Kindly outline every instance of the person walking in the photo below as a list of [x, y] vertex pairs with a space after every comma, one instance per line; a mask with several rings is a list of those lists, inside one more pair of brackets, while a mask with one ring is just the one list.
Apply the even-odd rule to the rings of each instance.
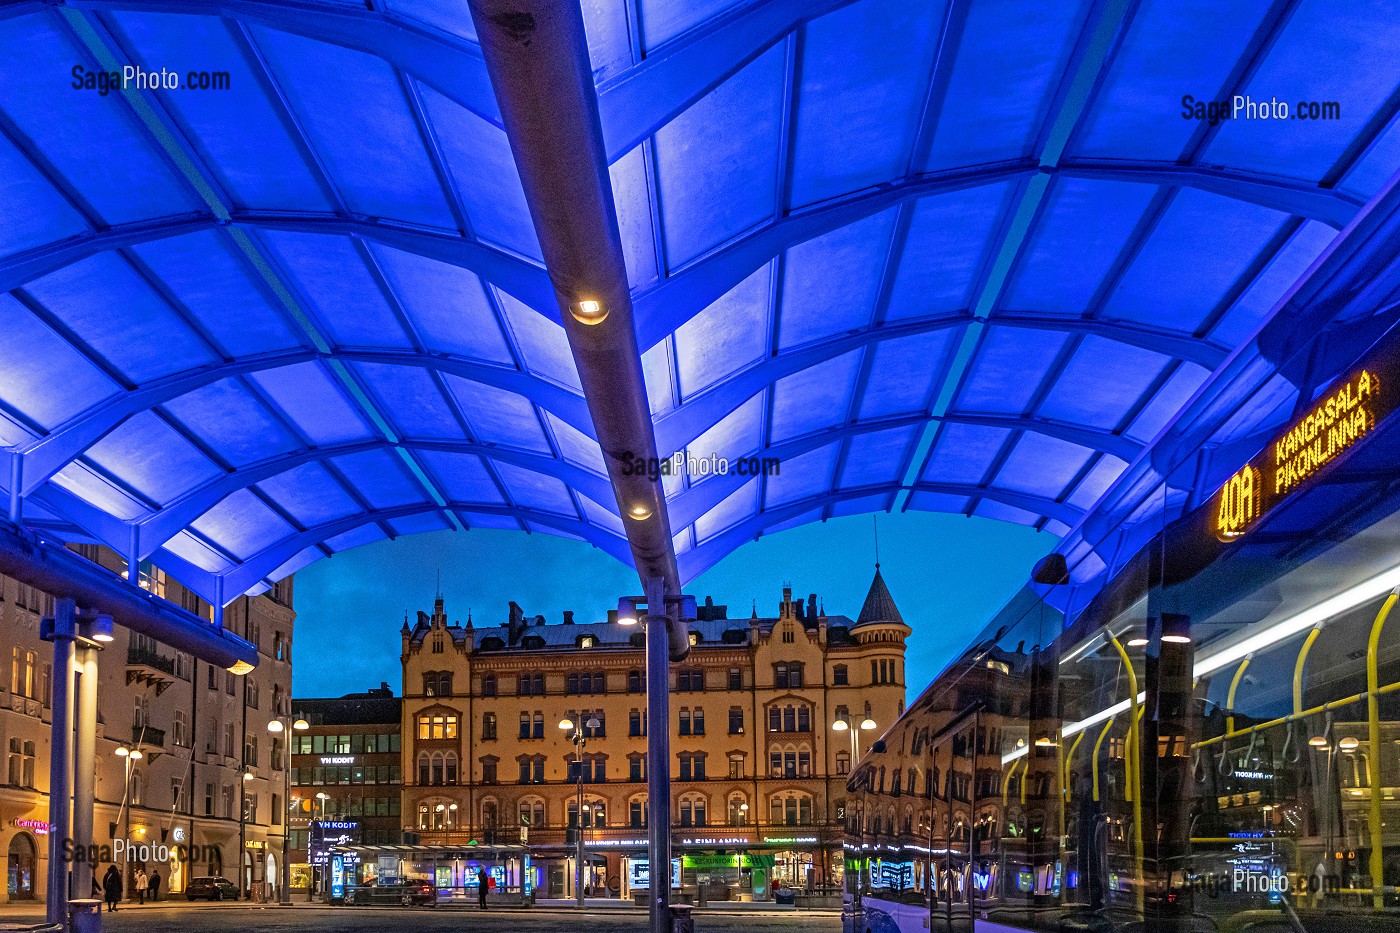
[[121, 900], [123, 883], [121, 873], [113, 863], [103, 877], [102, 886], [109, 913], [117, 910], [117, 903]]
[[159, 890], [161, 882], [161, 878], [157, 869], [153, 869], [148, 884], [149, 893], [153, 902], [158, 901]]
[[484, 868], [479, 868], [477, 874], [477, 880], [479, 908], [485, 910], [486, 906], [488, 887], [488, 877]]
[[135, 877], [135, 889], [138, 900], [138, 904], [144, 905], [145, 896], [148, 888], [148, 878], [143, 868], [137, 870]]

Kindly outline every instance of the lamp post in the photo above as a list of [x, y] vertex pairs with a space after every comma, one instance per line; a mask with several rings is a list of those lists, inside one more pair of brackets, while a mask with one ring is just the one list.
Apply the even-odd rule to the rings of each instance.
[[844, 718], [836, 720], [831, 727], [834, 731], [850, 733], [851, 756], [852, 760], [851, 767], [853, 772], [859, 757], [859, 731], [871, 731], [877, 728], [877, 723], [867, 714], [859, 724], [858, 730], [851, 721], [849, 715]]
[[[267, 726], [268, 731], [275, 735], [280, 734], [284, 736], [284, 801], [290, 797], [291, 743], [295, 731], [304, 731], [310, 728], [310, 724], [304, 719], [298, 718], [293, 720], [289, 712], [270, 721]], [[290, 818], [283, 825], [281, 880], [279, 895], [279, 904], [286, 906], [290, 905], [289, 826]]]
[[[122, 758], [124, 763], [124, 786], [122, 802], [119, 812], [119, 820], [122, 824], [122, 835], [124, 839], [129, 839], [131, 834], [130, 817], [130, 795], [131, 779], [134, 767], [133, 762], [141, 760], [144, 756], [139, 746], [131, 747], [123, 744], [118, 746], [114, 751], [117, 756]], [[122, 873], [124, 877], [124, 884], [130, 883], [130, 872], [124, 869]], [[128, 858], [125, 865], [129, 868], [131, 862]]]
[[[325, 822], [325, 808], [330, 796], [324, 792], [317, 792], [312, 801], [312, 822]], [[319, 892], [320, 872], [318, 866], [312, 865], [310, 882], [308, 886], [308, 903], [312, 902]], [[310, 852], [310, 823], [308, 829], [308, 859]], [[324, 828], [323, 830], [323, 843], [324, 841]]]
[[567, 732], [572, 731], [571, 739], [574, 743], [577, 778], [576, 854], [576, 905], [580, 908], [585, 907], [584, 882], [584, 838], [583, 834], [585, 809], [584, 800], [584, 786], [582, 764], [582, 752], [587, 740], [584, 729], [593, 730], [599, 728], [601, 724], [596, 718], [591, 718], [577, 726], [571, 719], [565, 718], [559, 724], [559, 728]]

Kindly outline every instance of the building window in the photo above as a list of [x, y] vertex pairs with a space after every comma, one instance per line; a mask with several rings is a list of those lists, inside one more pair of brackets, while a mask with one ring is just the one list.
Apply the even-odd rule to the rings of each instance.
[[643, 711], [634, 709], [629, 712], [629, 737], [643, 737], [647, 734], [646, 725], [646, 718]]
[[841, 751], [836, 753], [835, 760], [835, 764], [836, 774], [843, 776], [849, 774], [851, 761], [849, 752]]
[[188, 713], [182, 709], [178, 709], [173, 712], [172, 732], [174, 745], [181, 747], [188, 747], [190, 743], [188, 720]]
[[795, 634], [790, 626], [784, 628], [781, 639], [783, 643], [790, 644], [795, 642]]
[[35, 743], [31, 741], [23, 741], [12, 737], [9, 741], [9, 783], [16, 786], [30, 788], [34, 787], [35, 758]]
[[742, 754], [731, 754], [729, 757], [729, 775], [730, 779], [743, 779], [745, 776], [745, 756]]
[[278, 661], [290, 661], [290, 643], [288, 638], [281, 632], [276, 632], [274, 639], [274, 658]]
[[545, 682], [543, 673], [523, 674], [519, 676], [518, 681], [517, 693], [521, 696], [545, 696]]
[[749, 808], [745, 797], [741, 794], [733, 794], [728, 801], [728, 818], [730, 825], [742, 826], [747, 824]]
[[810, 796], [794, 794], [774, 796], [770, 802], [770, 822], [775, 825], [797, 826], [810, 824], [812, 819], [812, 802]]
[[520, 784], [544, 784], [544, 773], [545, 759], [543, 755], [535, 756], [523, 756], [519, 759], [520, 771]]
[[429, 697], [436, 696], [450, 696], [452, 692], [452, 673], [448, 671], [433, 671], [424, 673], [424, 695]]
[[730, 668], [728, 672], [728, 689], [732, 691], [742, 690], [742, 674], [740, 668]]
[[486, 756], [480, 759], [482, 770], [482, 780], [484, 784], [495, 784], [498, 782], [497, 769], [497, 763], [498, 759], [493, 756]]
[[833, 674], [832, 681], [834, 686], [845, 686], [849, 684], [847, 664], [838, 664], [833, 667]]
[[768, 707], [769, 732], [811, 732], [811, 709], [806, 706], [787, 705], [782, 707], [776, 706]]
[[643, 693], [645, 689], [644, 685], [645, 681], [642, 671], [634, 669], [628, 671], [627, 678], [627, 692], [635, 694]]
[[679, 754], [680, 774], [679, 779], [683, 781], [693, 780], [700, 781], [706, 780], [705, 753], [691, 753], [687, 752]]
[[803, 687], [804, 681], [804, 669], [802, 664], [798, 662], [791, 662], [783, 663], [774, 664], [774, 679], [775, 687], [779, 689], [799, 689]]
[[647, 824], [647, 809], [645, 799], [634, 799], [629, 802], [629, 827], [634, 828], [646, 828]]
[[457, 718], [456, 714], [438, 713], [432, 714], [423, 714], [418, 717], [418, 738], [422, 740], [447, 739], [457, 739]]
[[481, 695], [485, 697], [495, 697], [497, 694], [497, 677], [493, 674], [485, 674], [482, 680]]
[[491, 712], [483, 713], [482, 730], [481, 738], [485, 741], [497, 740], [497, 721], [496, 714]]
[[629, 781], [636, 783], [642, 782], [647, 780], [646, 771], [646, 760], [645, 756], [638, 754], [633, 754], [629, 756]]
[[707, 825], [706, 813], [707, 807], [706, 798], [702, 795], [686, 795], [680, 801], [680, 826], [685, 827], [703, 827]]
[[744, 712], [742, 707], [730, 707], [729, 714], [729, 734], [734, 735], [739, 735], [744, 733]]
[[597, 645], [597, 640], [595, 636], [591, 635], [583, 635], [579, 637], [578, 643], [578, 647], [586, 649], [596, 647]]
[[678, 692], [700, 692], [704, 690], [704, 672], [702, 668], [682, 668], [678, 674]]
[[538, 799], [530, 799], [519, 802], [518, 811], [520, 825], [539, 828], [546, 825], [546, 812], [545, 803]]

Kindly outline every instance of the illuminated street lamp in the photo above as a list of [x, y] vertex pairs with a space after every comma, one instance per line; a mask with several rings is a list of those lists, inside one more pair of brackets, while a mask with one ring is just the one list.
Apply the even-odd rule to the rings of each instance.
[[[310, 724], [304, 719], [300, 718], [293, 720], [289, 713], [269, 721], [266, 729], [271, 733], [284, 735], [284, 800], [290, 798], [291, 742], [294, 731], [304, 731], [310, 728]], [[283, 905], [291, 905], [289, 851], [290, 819], [283, 823], [282, 863], [281, 870], [282, 875], [280, 888], [279, 903]]]
[[855, 728], [848, 714], [847, 716], [833, 722], [831, 727], [833, 731], [850, 733], [852, 764], [852, 770], [860, 757], [859, 746], [859, 731], [871, 731], [877, 729], [877, 723], [867, 714], [859, 724], [859, 729]]
[[590, 718], [577, 727], [572, 719], [566, 718], [559, 722], [559, 729], [572, 733], [571, 739], [575, 746], [575, 756], [577, 776], [577, 796], [578, 802], [576, 824], [576, 905], [580, 908], [585, 907], [584, 884], [584, 820], [587, 809], [584, 803], [582, 752], [587, 740], [584, 730], [597, 730], [602, 724], [595, 718]]

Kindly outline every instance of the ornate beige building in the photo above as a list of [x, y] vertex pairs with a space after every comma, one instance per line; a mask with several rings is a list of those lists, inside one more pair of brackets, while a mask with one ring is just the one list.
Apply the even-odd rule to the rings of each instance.
[[[575, 624], [572, 612], [553, 625], [511, 603], [506, 625], [480, 626], [449, 621], [440, 597], [431, 615], [420, 611], [416, 624], [402, 628], [404, 829], [421, 843], [459, 845], [474, 840], [529, 843], [538, 869], [535, 885], [548, 896], [573, 895], [573, 828], [578, 825], [579, 778], [583, 781], [587, 884], [592, 894], [627, 895], [646, 864], [646, 709], [643, 636], [640, 626], [623, 626], [610, 611], [606, 622]], [[839, 882], [845, 791], [856, 743], [867, 746], [904, 711], [906, 627], [878, 570], [858, 619], [827, 614], [814, 595], [802, 602], [785, 586], [776, 617], [734, 619], [707, 598], [693, 627], [691, 656], [671, 669], [673, 836], [684, 888], [691, 892], [708, 877], [708, 898], [770, 897], [773, 883], [814, 888]], [[587, 740], [580, 757], [560, 721], [583, 722]], [[856, 728], [833, 731], [838, 720]]]
[[[118, 626], [99, 658], [99, 718], [95, 762], [77, 766], [97, 768], [94, 842], [110, 846], [116, 838], [172, 849], [178, 843], [200, 854], [200, 862], [146, 861], [144, 868], [160, 872], [162, 895], [181, 892], [189, 876], [221, 874], [248, 889], [259, 882], [279, 880], [285, 817], [283, 746], [265, 727], [272, 717], [291, 711], [292, 580], [288, 578], [263, 596], [240, 598], [226, 608], [225, 626], [259, 646], [262, 660], [252, 674], [239, 677]], [[0, 679], [0, 741], [8, 756], [0, 790], [0, 846], [7, 852], [6, 902], [43, 898], [51, 840], [47, 831], [53, 646], [39, 639], [39, 619], [52, 613], [54, 597], [0, 575], [0, 649], [9, 661], [9, 677]], [[142, 564], [141, 585], [210, 620], [212, 608], [153, 566]], [[93, 546], [79, 546], [78, 552], [118, 573], [125, 567], [115, 554]], [[140, 759], [116, 754], [119, 748], [141, 751]]]

